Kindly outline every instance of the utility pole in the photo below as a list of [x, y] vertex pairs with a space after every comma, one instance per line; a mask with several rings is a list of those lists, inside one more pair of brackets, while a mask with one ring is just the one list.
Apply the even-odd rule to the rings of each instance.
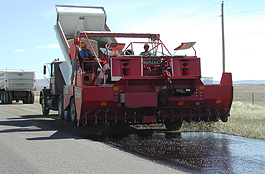
[[225, 49], [224, 34], [224, 16], [223, 11], [224, 1], [222, 1], [221, 6], [221, 14], [222, 28], [222, 56], [223, 68], [223, 72], [225, 72]]

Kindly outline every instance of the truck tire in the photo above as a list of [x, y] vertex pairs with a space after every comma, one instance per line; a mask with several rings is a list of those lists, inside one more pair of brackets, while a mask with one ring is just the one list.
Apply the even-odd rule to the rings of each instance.
[[29, 104], [30, 102], [30, 96], [29, 92], [24, 92], [26, 93], [26, 97], [22, 99], [24, 100], [22, 100], [23, 102], [23, 104]]
[[12, 92], [8, 92], [8, 97], [9, 95], [8, 99], [8, 103], [11, 104], [12, 104], [13, 99]]
[[66, 122], [70, 122], [71, 121], [70, 114], [70, 110], [68, 106], [64, 111], [64, 119]]
[[64, 116], [63, 103], [63, 95], [61, 95], [59, 96], [58, 105], [58, 112], [59, 118], [60, 120], [64, 120]]
[[165, 125], [168, 131], [176, 131], [180, 129], [182, 125], [183, 121], [177, 121], [173, 122], [165, 122]]
[[71, 123], [74, 125], [76, 125], [77, 121], [76, 120], [76, 112], [75, 101], [74, 96], [72, 99], [71, 97], [70, 106], [70, 113]]
[[35, 99], [34, 94], [31, 90], [30, 95], [30, 104], [34, 104]]
[[4, 98], [3, 91], [0, 92], [1, 100], [1, 104], [5, 104], [2, 102], [4, 102]]
[[41, 95], [43, 95], [41, 100], [42, 102], [42, 112], [44, 116], [45, 114], [45, 116], [49, 115], [49, 108], [48, 110], [47, 105], [44, 94]]
[[9, 99], [8, 92], [6, 91], [1, 91], [1, 103], [4, 104], [8, 104], [9, 103]]

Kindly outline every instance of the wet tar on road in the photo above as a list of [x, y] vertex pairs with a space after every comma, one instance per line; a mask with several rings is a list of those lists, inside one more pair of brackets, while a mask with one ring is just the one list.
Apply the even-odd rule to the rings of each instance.
[[265, 153], [264, 149], [265, 145], [265, 141], [223, 134], [207, 132], [194, 132], [160, 133], [151, 132], [151, 133], [119, 135], [90, 136], [91, 139], [103, 142], [112, 146], [145, 158], [149, 158], [149, 159], [159, 163], [163, 163], [174, 168], [193, 173], [265, 173]]

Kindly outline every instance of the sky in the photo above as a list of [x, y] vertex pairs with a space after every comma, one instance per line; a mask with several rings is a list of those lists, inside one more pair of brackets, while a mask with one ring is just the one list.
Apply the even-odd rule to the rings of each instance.
[[[213, 79], [219, 81], [222, 74], [222, 46], [221, 23], [221, 1], [217, 0], [154, 0], [150, 1], [144, 0], [118, 0], [114, 1], [104, 0], [47, 0], [43, 1], [31, 0], [0, 1], [0, 34], [1, 38], [0, 61], [0, 70], [7, 69], [21, 69], [29, 71], [35, 71], [37, 79], [43, 79], [43, 65], [52, 61], [56, 58], [64, 59], [53, 28], [56, 23], [57, 16], [56, 12], [55, 5], [69, 5], [92, 6], [104, 7], [107, 15], [107, 23], [112, 32], [156, 33], [160, 35], [163, 42], [171, 52], [183, 42], [191, 42], [196, 41], [194, 47], [198, 56], [201, 60], [201, 67], [202, 77], [213, 77]], [[231, 72], [234, 81], [243, 80], [265, 80], [265, 0], [224, 0], [224, 17], [226, 72]], [[188, 50], [186, 55], [194, 55], [194, 51]]]

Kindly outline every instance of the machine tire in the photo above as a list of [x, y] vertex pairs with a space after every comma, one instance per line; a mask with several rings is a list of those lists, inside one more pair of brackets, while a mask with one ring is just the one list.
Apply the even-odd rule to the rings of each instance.
[[49, 114], [49, 109], [47, 107], [47, 103], [45, 101], [45, 97], [43, 93], [42, 96], [42, 101], [41, 99], [42, 105], [42, 111], [43, 115], [44, 115], [48, 116]]
[[75, 125], [77, 124], [76, 115], [76, 114], [75, 99], [73, 98], [71, 98], [70, 105], [70, 114], [71, 122], [74, 126]]
[[58, 105], [58, 112], [59, 118], [60, 120], [64, 120], [64, 116], [63, 103], [63, 95], [61, 95], [59, 96]]
[[180, 129], [182, 125], [183, 121], [177, 121], [173, 122], [165, 122], [165, 125], [168, 131], [176, 131]]

